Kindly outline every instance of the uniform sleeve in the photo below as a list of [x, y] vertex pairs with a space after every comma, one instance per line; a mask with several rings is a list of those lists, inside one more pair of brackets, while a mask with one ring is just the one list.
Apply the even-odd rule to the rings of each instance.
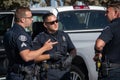
[[31, 41], [29, 37], [25, 35], [20, 35], [17, 37], [17, 41], [16, 41], [19, 51], [25, 50], [26, 49], [30, 49], [31, 50], [32, 49], [32, 45]]
[[103, 41], [107, 43], [108, 42], [112, 39], [113, 36], [111, 28], [108, 26], [102, 31], [102, 32], [100, 36], [98, 38], [103, 40]]
[[67, 45], [68, 48], [67, 51], [70, 52], [72, 48], [73, 50], [75, 47], [68, 34], [66, 32], [67, 42], [68, 47]]
[[41, 37], [38, 35], [34, 38], [33, 43], [33, 49], [35, 50], [41, 48], [39, 47], [43, 47], [42, 46], [40, 39]]

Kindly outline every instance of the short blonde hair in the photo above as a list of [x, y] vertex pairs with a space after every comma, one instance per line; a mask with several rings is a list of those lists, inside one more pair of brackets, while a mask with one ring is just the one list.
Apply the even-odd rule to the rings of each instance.
[[109, 4], [107, 8], [112, 7], [115, 11], [120, 12], [120, 3], [112, 3], [114, 4]]
[[27, 16], [26, 15], [26, 11], [31, 11], [29, 7], [20, 7], [16, 9], [15, 14], [15, 22], [19, 22], [20, 18]]

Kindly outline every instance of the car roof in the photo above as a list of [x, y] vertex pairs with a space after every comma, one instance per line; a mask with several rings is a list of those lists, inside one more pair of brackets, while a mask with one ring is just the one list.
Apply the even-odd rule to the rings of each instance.
[[[30, 8], [33, 13], [35, 13], [35, 12], [39, 13], [48, 12], [54, 13], [56, 15], [58, 12], [56, 8], [54, 7], [41, 7], [37, 8]], [[40, 11], [38, 12], [36, 11]]]
[[12, 11], [4, 11], [0, 10], [0, 14], [14, 14], [14, 12]]
[[[35, 12], [35, 11], [46, 12], [44, 11], [49, 12], [47, 11], [51, 12], [57, 16], [58, 12], [68, 11], [77, 10], [104, 10], [105, 12], [106, 8], [107, 7], [99, 6], [87, 6], [87, 9], [86, 7], [81, 9], [77, 8], [76, 9], [72, 6], [65, 6], [53, 7], [49, 6], [51, 7], [43, 7], [35, 8], [31, 8], [31, 10]], [[77, 7], [79, 7], [78, 5]]]
[[90, 6], [88, 7], [92, 10], [106, 10], [106, 7], [100, 6]]

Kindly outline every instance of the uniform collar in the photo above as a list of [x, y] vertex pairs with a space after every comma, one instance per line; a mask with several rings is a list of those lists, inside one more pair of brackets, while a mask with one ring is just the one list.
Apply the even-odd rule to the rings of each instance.
[[55, 36], [59, 33], [58, 32], [57, 30], [55, 33], [49, 33], [47, 30], [46, 33], [50, 35]]
[[113, 22], [120, 21], [120, 18], [116, 18], [112, 20], [111, 23]]
[[23, 31], [25, 31], [25, 29], [20, 25], [16, 23], [15, 22], [14, 26], [19, 29]]

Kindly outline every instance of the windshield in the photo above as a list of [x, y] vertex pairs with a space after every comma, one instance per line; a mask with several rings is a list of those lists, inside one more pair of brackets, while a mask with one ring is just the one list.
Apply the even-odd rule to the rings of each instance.
[[62, 30], [79, 30], [94, 29], [101, 29], [105, 27], [108, 23], [107, 17], [105, 15], [105, 11], [102, 11], [88, 10], [79, 11], [81, 10], [77, 11], [73, 11], [61, 12], [58, 14], [59, 23], [60, 27], [58, 27]]

